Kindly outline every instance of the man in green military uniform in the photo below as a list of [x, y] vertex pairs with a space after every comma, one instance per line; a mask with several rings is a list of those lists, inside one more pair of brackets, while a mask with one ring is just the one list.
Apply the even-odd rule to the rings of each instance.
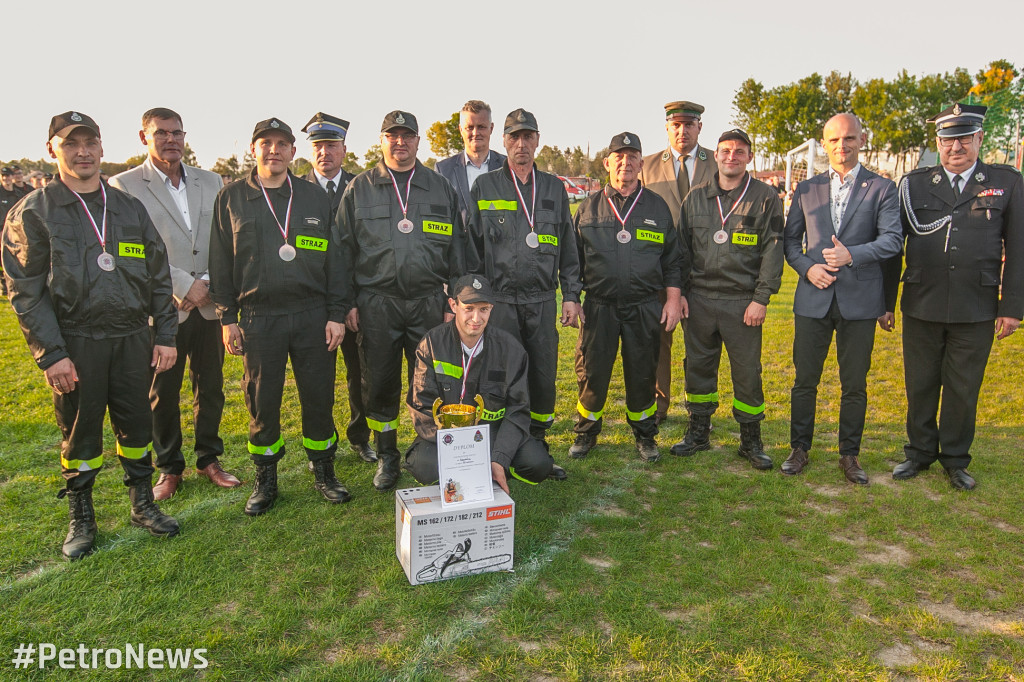
[[[908, 401], [906, 459], [893, 470], [893, 479], [910, 479], [939, 460], [955, 489], [970, 490], [977, 484], [966, 470], [972, 459], [970, 449], [974, 439], [978, 399], [994, 335], [1001, 341], [1016, 332], [1024, 312], [1024, 189], [1020, 172], [1009, 166], [984, 164], [979, 158], [986, 107], [957, 103], [929, 120], [935, 123], [940, 166], [915, 170], [905, 176], [900, 185], [901, 215], [906, 242], [902, 300], [905, 380]], [[891, 259], [885, 272], [886, 314], [878, 320], [884, 329], [892, 331], [902, 257]]]
[[[604, 165], [610, 176], [609, 185], [583, 202], [574, 216], [585, 298], [583, 304], [584, 320], [577, 345], [576, 366], [579, 388], [577, 436], [569, 455], [578, 458], [584, 457], [594, 445], [601, 430], [609, 383], [621, 337], [627, 420], [634, 433], [637, 451], [644, 462], [655, 462], [660, 456], [654, 439], [658, 432], [655, 416], [655, 370], [658, 363], [660, 330], [673, 330], [686, 304], [681, 297], [681, 283], [688, 268], [667, 203], [658, 195], [641, 187], [638, 176], [643, 164], [640, 138], [635, 133], [623, 132], [612, 138]], [[665, 298], [664, 305], [658, 301], [662, 292]]]
[[689, 305], [689, 317], [684, 333], [687, 355], [684, 363], [686, 404], [691, 419], [684, 439], [672, 447], [672, 454], [686, 456], [711, 448], [709, 439], [711, 416], [718, 407], [717, 379], [722, 347], [728, 351], [734, 390], [733, 414], [741, 429], [741, 443], [738, 454], [748, 459], [756, 469], [771, 469], [773, 460], [764, 452], [760, 426], [766, 412], [761, 378], [762, 327], [770, 297], [779, 291], [784, 260], [782, 245], [783, 211], [777, 193], [768, 185], [752, 178], [745, 170], [753, 157], [750, 140], [745, 131], [734, 129], [721, 134], [715, 156], [720, 170], [712, 181], [692, 189], [683, 203], [679, 224], [680, 235], [693, 257], [689, 287], [683, 286]]

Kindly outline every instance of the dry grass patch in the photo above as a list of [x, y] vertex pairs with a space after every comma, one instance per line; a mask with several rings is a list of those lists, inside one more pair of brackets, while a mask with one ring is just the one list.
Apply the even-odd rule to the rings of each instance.
[[1019, 611], [1007, 613], [988, 613], [977, 611], [965, 611], [960, 609], [954, 604], [947, 602], [939, 603], [921, 602], [921, 607], [936, 618], [952, 623], [959, 630], [968, 632], [987, 631], [997, 634], [1018, 637], [1024, 637], [1024, 612]]
[[606, 558], [588, 557], [581, 557], [583, 561], [603, 572], [617, 565], [617, 562]]

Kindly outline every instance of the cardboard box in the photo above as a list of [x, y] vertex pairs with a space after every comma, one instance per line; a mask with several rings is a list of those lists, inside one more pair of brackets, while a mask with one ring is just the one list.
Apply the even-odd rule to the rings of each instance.
[[442, 510], [440, 486], [396, 490], [396, 554], [410, 583], [416, 585], [467, 575], [511, 569], [513, 560], [515, 502], [499, 488], [494, 489], [494, 501], [478, 505], [469, 505]]

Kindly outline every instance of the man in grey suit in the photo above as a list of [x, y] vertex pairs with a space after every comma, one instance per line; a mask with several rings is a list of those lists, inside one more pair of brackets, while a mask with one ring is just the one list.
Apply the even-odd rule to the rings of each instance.
[[437, 163], [435, 170], [449, 181], [456, 190], [463, 219], [463, 224], [468, 226], [468, 205], [471, 200], [470, 193], [476, 178], [484, 173], [502, 168], [506, 156], [488, 148], [494, 126], [489, 105], [479, 100], [469, 100], [464, 104], [460, 114], [459, 130], [464, 144], [464, 150]]
[[797, 475], [807, 465], [813, 437], [817, 390], [834, 331], [842, 391], [839, 418], [839, 464], [848, 482], [865, 485], [869, 481], [858, 460], [867, 404], [866, 382], [873, 346], [876, 320], [885, 309], [881, 263], [901, 251], [901, 231], [896, 185], [859, 165], [859, 150], [867, 139], [858, 117], [845, 112], [832, 117], [824, 127], [822, 143], [829, 157], [830, 169], [797, 185], [784, 231], [784, 251], [788, 263], [800, 276], [794, 298], [795, 335], [793, 353], [796, 377], [791, 393], [791, 454], [781, 467], [784, 474]]
[[173, 369], [155, 375], [150, 391], [153, 419], [153, 444], [160, 476], [153, 489], [155, 500], [167, 499], [174, 495], [181, 481], [186, 466], [182, 446], [180, 393], [187, 360], [193, 394], [196, 467], [198, 473], [220, 487], [237, 487], [241, 481], [224, 470], [218, 461], [225, 448], [219, 430], [224, 404], [222, 364], [224, 355], [220, 325], [209, 294], [208, 258], [210, 233], [215, 198], [223, 183], [219, 175], [183, 164], [185, 133], [180, 115], [167, 108], [154, 108], [144, 113], [139, 137], [148, 150], [148, 157], [141, 166], [112, 177], [109, 184], [139, 199], [146, 208], [166, 246], [179, 322], [177, 361]]

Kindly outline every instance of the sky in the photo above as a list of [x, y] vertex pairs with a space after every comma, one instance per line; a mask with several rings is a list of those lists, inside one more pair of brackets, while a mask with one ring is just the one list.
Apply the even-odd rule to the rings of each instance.
[[713, 148], [721, 132], [732, 127], [732, 97], [741, 83], [751, 76], [770, 88], [818, 72], [847, 71], [859, 80], [894, 77], [902, 68], [917, 76], [965, 67], [972, 75], [999, 57], [1024, 67], [1024, 2], [1006, 2], [988, 12], [965, 14], [962, 1], [864, 0], [839, 9], [838, 3], [735, 0], [731, 3], [642, 0], [627, 2], [411, 2], [406, 0], [317, 3], [217, 0], [166, 3], [99, 0], [94, 4], [20, 1], [5, 4], [3, 18], [7, 68], [3, 76], [4, 109], [0, 141], [0, 159], [46, 158], [45, 135], [51, 116], [71, 109], [90, 114], [101, 126], [105, 160], [119, 162], [145, 150], [137, 135], [143, 110], [163, 105], [179, 112], [200, 165], [209, 169], [219, 157], [245, 153], [255, 122], [275, 115], [289, 124], [299, 137], [297, 156], [311, 156], [300, 129], [319, 110], [351, 120], [347, 147], [361, 157], [378, 139], [382, 117], [394, 108], [413, 112], [421, 127], [420, 160], [432, 156], [425, 133], [431, 122], [446, 119], [470, 98], [490, 103], [496, 124], [491, 146], [501, 150], [500, 128], [507, 113], [521, 106], [537, 115], [542, 144], [601, 150], [618, 131], [638, 133], [647, 154], [666, 148], [663, 104], [683, 98], [706, 106], [700, 143]]

